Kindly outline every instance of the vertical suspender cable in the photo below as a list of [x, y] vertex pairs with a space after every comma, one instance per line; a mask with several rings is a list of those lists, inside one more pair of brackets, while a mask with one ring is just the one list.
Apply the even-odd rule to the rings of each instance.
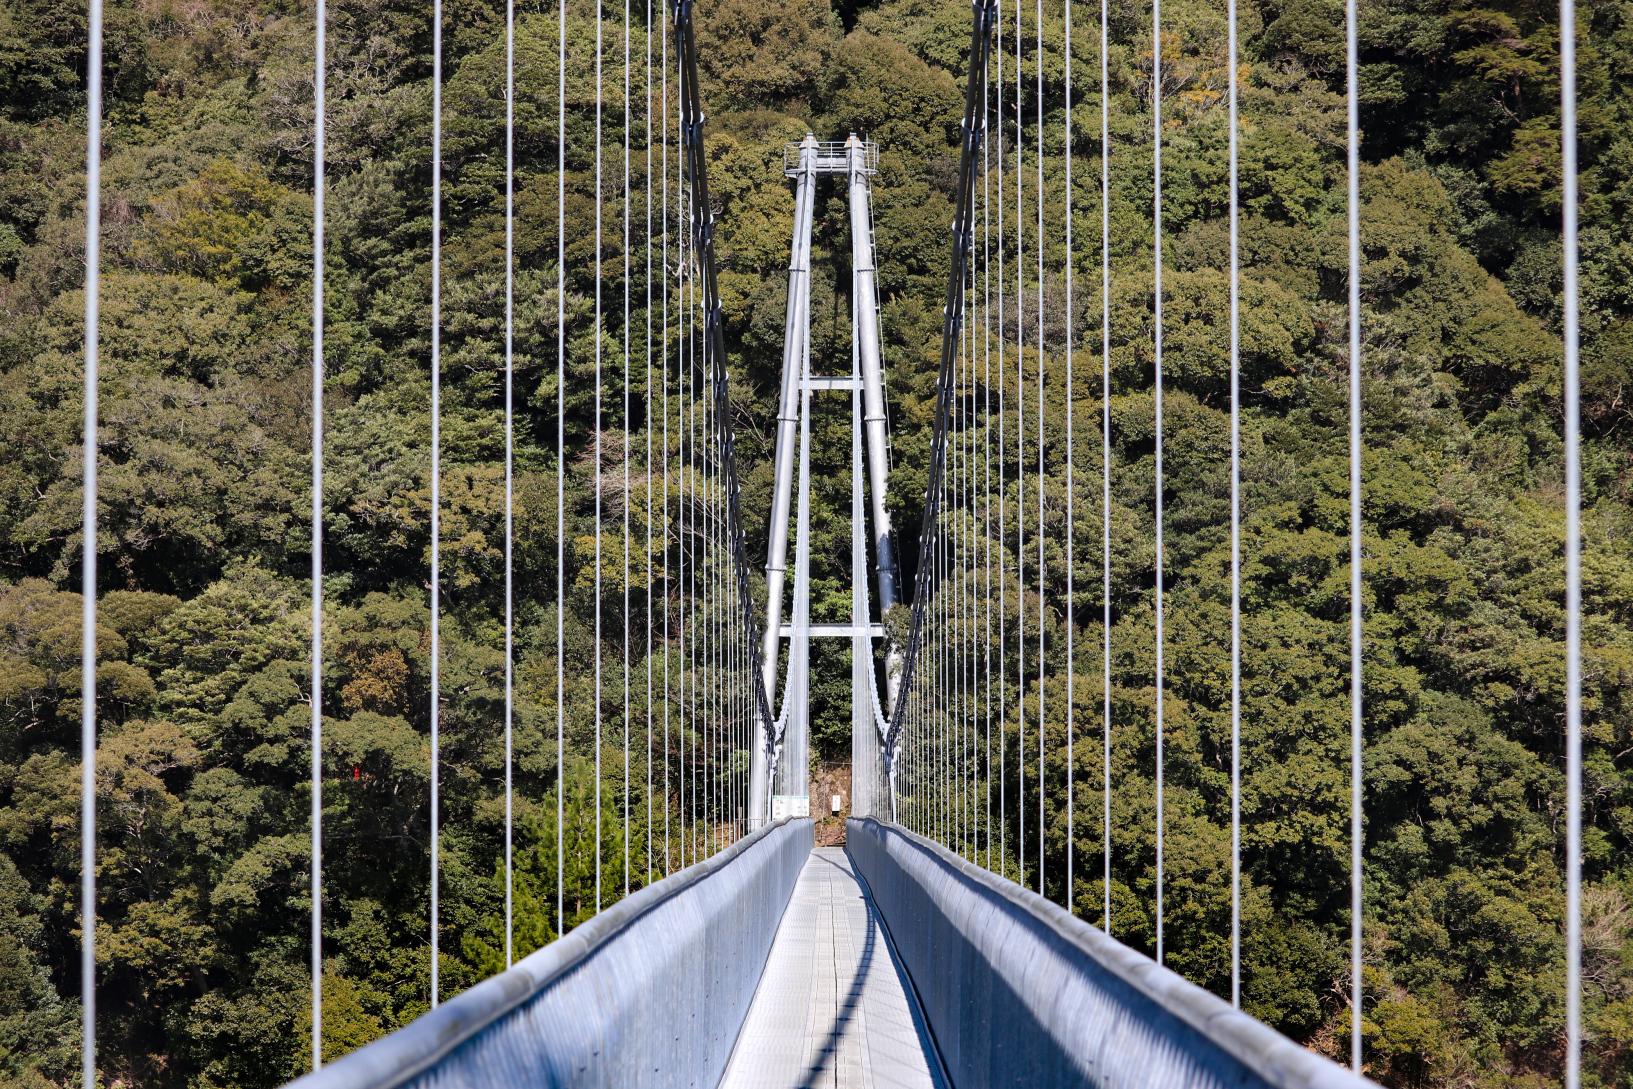
[[1156, 795], [1155, 914], [1155, 950], [1157, 963], [1162, 964], [1164, 952], [1163, 906], [1164, 902], [1164, 582], [1163, 513], [1163, 318], [1161, 155], [1161, 0], [1152, 0], [1153, 199], [1154, 304], [1154, 386], [1155, 440], [1154, 472], [1155, 548], [1155, 769]]
[[[686, 397], [685, 467], [687, 482], [684, 526], [687, 544], [684, 578], [687, 614], [686, 636], [687, 660], [685, 708], [690, 728], [683, 735], [689, 751], [688, 778], [688, 843], [693, 864], [701, 859], [700, 750], [701, 737], [699, 583], [699, 495], [701, 476], [697, 441], [700, 379], [697, 328], [696, 241], [689, 238], [685, 266], [686, 320], [687, 324], [685, 366]], [[686, 191], [687, 222], [691, 222], [696, 196], [689, 186]]]
[[1110, 281], [1109, 153], [1108, 0], [1099, 0], [1100, 45], [1101, 159], [1101, 343], [1102, 383], [1101, 396], [1102, 484], [1102, 817], [1103, 886], [1102, 929], [1111, 934], [1111, 894], [1112, 856], [1111, 827], [1112, 741], [1111, 648], [1112, 644], [1111, 563], [1110, 398]]
[[1046, 193], [1044, 182], [1044, 57], [1042, 0], [1037, 0], [1035, 16], [1037, 38], [1036, 177], [1035, 193], [1037, 237], [1035, 241], [1038, 297], [1036, 306], [1038, 367], [1037, 374], [1037, 511], [1038, 602], [1037, 665], [1039, 686], [1038, 697], [1038, 893], [1045, 895], [1045, 854], [1046, 838], [1045, 797], [1046, 792], [1045, 763], [1046, 740], [1045, 693], [1046, 684], [1044, 650], [1046, 628], [1045, 561], [1044, 550], [1045, 480], [1044, 476], [1045, 436], [1044, 247], [1044, 210]]
[[[97, 662], [97, 508], [98, 488], [100, 227], [102, 95], [102, 39], [103, 9], [101, 0], [90, 0], [88, 26], [86, 188], [86, 251], [83, 331], [84, 343], [82, 469], [81, 646], [81, 901], [82, 1089], [96, 1089], [95, 1015], [96, 841], [95, 766], [97, 750], [96, 670]], [[313, 994], [318, 995], [318, 977], [314, 972]]]
[[602, 0], [595, 0], [595, 68], [594, 235], [594, 365], [593, 508], [594, 530], [593, 576], [594, 644], [593, 750], [594, 772], [593, 802], [594, 808], [594, 867], [595, 911], [600, 912], [602, 904], [602, 710], [603, 677], [602, 525], [603, 397], [602, 361], [603, 321], [602, 229], [603, 225], [603, 15]]
[[1362, 676], [1362, 591], [1361, 420], [1360, 239], [1357, 0], [1346, 0], [1346, 49], [1349, 393], [1350, 637], [1351, 693], [1350, 740], [1351, 935], [1351, 1063], [1358, 1073], [1362, 1066], [1362, 785], [1363, 699]]
[[[958, 810], [957, 833], [961, 854], [965, 854], [968, 831], [967, 782], [966, 773], [967, 715], [971, 701], [967, 678], [969, 617], [967, 594], [969, 580], [966, 575], [968, 522], [967, 515], [971, 497], [966, 485], [971, 448], [967, 445], [971, 434], [967, 416], [966, 391], [973, 369], [973, 328], [967, 320], [960, 332], [960, 351], [956, 377], [958, 425], [956, 450], [959, 458], [955, 480], [957, 520], [953, 544], [955, 557], [956, 597], [955, 651], [957, 707], [955, 741]], [[966, 273], [963, 290], [968, 294], [972, 287], [972, 269]]]
[[663, 177], [663, 239], [660, 246], [663, 259], [663, 335], [658, 342], [663, 356], [663, 380], [661, 398], [663, 413], [663, 872], [667, 875], [675, 868], [670, 856], [670, 776], [670, 383], [670, 36], [664, 32], [658, 38], [660, 49], [658, 87], [660, 91], [660, 112], [658, 118], [661, 146], [658, 171]]
[[[717, 441], [711, 441], [710, 448], [713, 465], [710, 477], [710, 523], [712, 540], [710, 573], [712, 642], [710, 659], [712, 671], [710, 690], [712, 706], [709, 722], [714, 748], [710, 782], [713, 795], [710, 820], [713, 851], [720, 848], [719, 819], [724, 811], [723, 780], [720, 775], [725, 703], [723, 656], [725, 630], [720, 609], [721, 596], [720, 533], [722, 522], [718, 505], [719, 489], [719, 450]], [[717, 440], [720, 427], [729, 423], [720, 419], [716, 408], [711, 439]], [[711, 379], [717, 377], [714, 373], [720, 366], [719, 360], [710, 360]]]
[[[700, 493], [703, 523], [701, 575], [703, 580], [701, 596], [703, 612], [701, 653], [704, 682], [700, 690], [702, 708], [700, 736], [703, 774], [702, 810], [704, 815], [705, 846], [701, 857], [706, 857], [717, 848], [713, 816], [716, 803], [712, 756], [715, 725], [715, 702], [717, 675], [714, 671], [714, 657], [717, 647], [715, 624], [713, 546], [714, 542], [713, 489], [710, 444], [705, 443], [700, 450]], [[705, 435], [711, 433], [712, 415], [710, 403], [704, 400], [702, 408]], [[702, 385], [706, 387], [712, 379], [712, 360], [704, 359], [703, 364]]]
[[664, 539], [663, 548], [663, 645], [664, 867], [666, 876], [673, 868], [671, 849], [671, 763], [670, 734], [671, 712], [671, 597], [670, 564], [671, 544], [670, 495], [669, 310], [669, 255], [668, 90], [668, 33], [661, 34], [660, 81], [661, 110], [660, 119], [661, 146], [660, 163], [661, 184], [662, 332], [660, 343], [662, 357], [661, 406], [663, 421], [662, 427]]
[[983, 133], [982, 187], [983, 363], [983, 406], [981, 436], [983, 463], [982, 545], [984, 574], [983, 613], [983, 643], [985, 746], [984, 772], [986, 781], [983, 795], [985, 810], [985, 867], [990, 870], [994, 868], [993, 848], [992, 770], [992, 552], [992, 487], [990, 425], [992, 406], [991, 252], [990, 99], [989, 63], [982, 60], [982, 117]]
[[630, 336], [630, 235], [630, 91], [630, 30], [631, 0], [625, 0], [623, 27], [623, 192], [622, 216], [623, 284], [623, 513], [622, 590], [623, 628], [622, 651], [623, 729], [623, 896], [630, 892], [630, 660], [630, 510], [631, 488], [630, 459], [631, 455]]
[[1066, 587], [1065, 622], [1067, 668], [1066, 673], [1066, 859], [1065, 906], [1069, 913], [1073, 910], [1075, 870], [1074, 758], [1075, 702], [1075, 591], [1074, 564], [1075, 515], [1074, 406], [1074, 321], [1073, 192], [1072, 89], [1071, 0], [1066, 0], [1064, 7], [1065, 102], [1064, 109], [1065, 270], [1066, 432], [1066, 497], [1065, 501]]
[[[311, 918], [310, 949], [312, 988], [311, 1050], [314, 1071], [322, 1065], [322, 652], [323, 566], [322, 549], [323, 509], [324, 255], [326, 60], [326, 0], [317, 0], [315, 13], [314, 124], [312, 381], [311, 554], [311, 784]], [[94, 67], [100, 87], [100, 66]], [[100, 17], [100, 0], [94, 0], [97, 12]], [[100, 58], [100, 35], [95, 40]]]
[[644, 135], [644, 211], [643, 226], [645, 266], [644, 286], [645, 340], [645, 374], [643, 394], [645, 439], [645, 461], [643, 467], [645, 494], [645, 576], [643, 646], [645, 650], [646, 696], [646, 870], [645, 883], [650, 884], [654, 881], [653, 736], [654, 699], [653, 630], [654, 613], [652, 601], [654, 568], [652, 556], [654, 510], [652, 476], [653, 435], [652, 368], [653, 349], [652, 278], [652, 55], [652, 4], [647, 0], [645, 11], [645, 82], [643, 103]]
[[999, 717], [998, 774], [999, 874], [1007, 868], [1007, 715], [1008, 711], [1007, 632], [1008, 613], [1007, 590], [1007, 474], [1005, 456], [1008, 449], [1007, 440], [1006, 369], [1007, 310], [1005, 294], [1007, 288], [1005, 212], [1007, 204], [1004, 188], [1006, 173], [1004, 158], [1004, 52], [1002, 39], [1003, 19], [995, 20], [994, 33], [997, 62], [996, 109], [999, 125], [999, 138], [997, 142], [998, 324], [998, 509], [999, 607]]
[[[978, 642], [976, 619], [980, 608], [976, 565], [978, 561], [977, 515], [978, 511], [977, 473], [978, 413], [976, 363], [979, 350], [976, 326], [968, 321], [970, 351], [967, 373], [968, 405], [965, 416], [967, 437], [966, 476], [965, 588], [966, 616], [964, 647], [966, 662], [966, 749], [968, 768], [965, 778], [966, 810], [970, 859], [977, 858], [979, 824], [976, 807], [979, 769], [978, 718]], [[977, 271], [972, 247], [966, 291], [979, 308]], [[973, 197], [972, 193], [972, 237], [973, 233]]]
[[[680, 112], [683, 158], [689, 169], [692, 237], [697, 260], [695, 275], [703, 320], [701, 335], [705, 367], [710, 377], [709, 397], [726, 499], [725, 515], [733, 564], [737, 614], [757, 645], [759, 641], [753, 616], [735, 462], [735, 444], [730, 425], [731, 412], [725, 368], [724, 336], [714, 254], [714, 224], [709, 197], [704, 141], [704, 117], [699, 90], [695, 38], [690, 0], [677, 0], [673, 8], [679, 66]], [[752, 677], [763, 719], [772, 722], [763, 677]]]
[[1580, 432], [1577, 129], [1576, 82], [1576, 24], [1574, 0], [1560, 0], [1562, 173], [1564, 408], [1566, 499], [1566, 818], [1566, 1089], [1577, 1089], [1580, 1083], [1581, 1021], [1582, 718], [1581, 705], [1581, 498]]
[[430, 1006], [435, 1009], [439, 1002], [439, 931], [440, 681], [440, 451], [441, 197], [442, 0], [435, 0], [433, 7], [432, 230], [431, 311], [431, 384], [430, 519], [431, 550], [430, 577], [430, 875]]
[[557, 811], [556, 816], [557, 910], [557, 936], [566, 933], [564, 847], [566, 755], [565, 748], [565, 674], [563, 661], [565, 650], [565, 481], [566, 349], [565, 326], [565, 208], [566, 130], [565, 122], [566, 56], [566, 0], [558, 0], [558, 71], [557, 302], [557, 445], [556, 626]]
[[[676, 554], [677, 728], [677, 803], [679, 863], [683, 869], [687, 864], [690, 825], [687, 819], [688, 771], [686, 764], [686, 733], [688, 717], [686, 699], [688, 670], [686, 629], [687, 625], [688, 591], [686, 579], [688, 539], [686, 534], [689, 479], [685, 459], [688, 452], [685, 424], [687, 417], [686, 349], [689, 332], [686, 286], [687, 236], [683, 232], [677, 239], [676, 323], [677, 327], [676, 374], [677, 513]], [[677, 161], [677, 219], [686, 215], [684, 191], [679, 176], [680, 167]]]
[[504, 428], [505, 434], [504, 477], [504, 825], [505, 893], [505, 961], [507, 968], [514, 962], [513, 917], [514, 884], [513, 863], [514, 808], [513, 799], [514, 650], [514, 194], [515, 15], [514, 0], [506, 0], [506, 100], [505, 267]]
[[[680, 395], [680, 474], [679, 576], [680, 608], [678, 632], [680, 673], [679, 679], [681, 808], [683, 823], [681, 842], [681, 865], [688, 866], [688, 858], [695, 862], [695, 784], [687, 756], [689, 747], [695, 763], [695, 746], [689, 745], [689, 728], [696, 718], [690, 701], [695, 701], [695, 610], [692, 580], [696, 561], [691, 557], [695, 478], [692, 462], [694, 451], [692, 364], [694, 358], [691, 283], [691, 248], [689, 235], [684, 235], [680, 245], [680, 345], [677, 376]], [[681, 184], [680, 201], [689, 223], [691, 216], [692, 194]], [[678, 160], [677, 173], [683, 168]]]
[[[918, 575], [920, 585], [914, 595], [910, 633], [903, 660], [902, 691], [913, 696], [915, 672], [924, 632], [930, 563], [939, 544], [939, 506], [951, 409], [954, 359], [964, 318], [965, 273], [972, 243], [971, 219], [975, 171], [984, 129], [977, 114], [981, 72], [997, 12], [997, 0], [983, 0], [975, 6], [961, 132], [960, 165], [949, 274], [943, 314], [936, 420], [932, 441], [924, 524], [920, 536]], [[912, 699], [896, 702], [886, 740], [886, 753], [899, 753], [901, 726], [910, 719], [905, 711]], [[739, 574], [740, 596], [744, 602], [745, 620], [749, 621], [746, 580]], [[685, 0], [680, 0], [676, 10], [684, 10]], [[740, 540], [733, 545], [740, 555]], [[734, 519], [734, 533], [741, 525]]]
[[951, 573], [953, 596], [950, 606], [953, 617], [950, 632], [953, 638], [950, 658], [955, 672], [949, 690], [952, 733], [952, 770], [954, 777], [954, 813], [953, 834], [961, 849], [963, 831], [961, 751], [964, 701], [963, 668], [963, 559], [962, 555], [964, 444], [966, 434], [963, 418], [963, 378], [969, 359], [968, 322], [959, 332], [959, 352], [955, 358], [954, 391], [957, 430], [949, 436], [954, 440], [950, 450], [957, 460], [952, 466], [953, 513], [956, 517], [948, 542], [953, 566]]
[[1024, 189], [1023, 185], [1024, 141], [1022, 78], [1023, 72], [1022, 51], [1023, 33], [1021, 0], [1016, 0], [1015, 17], [1015, 107], [1016, 127], [1015, 176], [1016, 258], [1015, 276], [1016, 304], [1016, 434], [1017, 514], [1016, 539], [1017, 571], [1017, 723], [1018, 735], [1017, 758], [1018, 789], [1017, 798], [1017, 856], [1020, 884], [1026, 884], [1025, 754], [1026, 748], [1024, 695], [1026, 686], [1025, 662], [1026, 654], [1024, 543], [1025, 460], [1024, 303]]
[[[943, 693], [944, 798], [946, 817], [944, 840], [949, 846], [953, 844], [957, 826], [956, 791], [956, 753], [958, 713], [957, 658], [958, 599], [955, 579], [958, 543], [958, 527], [955, 519], [943, 536], [943, 578], [937, 595], [943, 604], [943, 660], [947, 678]], [[949, 420], [948, 443], [948, 470], [943, 477], [943, 510], [948, 510], [948, 496], [952, 498], [950, 514], [956, 518], [958, 475], [957, 460], [959, 436], [955, 416]], [[952, 409], [956, 412], [959, 406], [958, 359], [963, 353], [963, 338], [960, 330], [958, 354], [954, 358]]]
[[1229, 340], [1230, 400], [1231, 670], [1230, 723], [1231, 727], [1231, 998], [1233, 1006], [1240, 1007], [1241, 953], [1241, 784], [1240, 769], [1241, 737], [1241, 506], [1240, 483], [1240, 324], [1239, 244], [1237, 13], [1236, 0], [1227, 0], [1229, 165]]

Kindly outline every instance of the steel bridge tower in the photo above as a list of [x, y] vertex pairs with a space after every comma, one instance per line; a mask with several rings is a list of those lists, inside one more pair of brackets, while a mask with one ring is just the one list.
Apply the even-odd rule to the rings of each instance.
[[[809, 815], [809, 641], [813, 636], [851, 638], [853, 653], [852, 813], [857, 817], [876, 813], [884, 787], [882, 746], [901, 678], [901, 651], [888, 642], [883, 623], [872, 623], [868, 596], [866, 532], [871, 527], [881, 620], [898, 599], [898, 580], [890, 517], [886, 502], [890, 456], [882, 370], [870, 179], [877, 171], [877, 146], [852, 134], [843, 142], [823, 142], [810, 135], [785, 149], [784, 174], [795, 181], [796, 195], [774, 464], [775, 484], [768, 545], [766, 622], [761, 656], [768, 706], [779, 707], [775, 690], [780, 643], [789, 643], [783, 697], [775, 723], [762, 721], [751, 754], [749, 814], [751, 828], [775, 817]], [[848, 391], [852, 409], [852, 617], [849, 625], [812, 625], [809, 613], [810, 423], [813, 392]], [[814, 376], [810, 358], [811, 245], [817, 177], [826, 174], [846, 177], [852, 257], [852, 364], [849, 376]], [[793, 604], [789, 623], [782, 621], [791, 508], [795, 508], [794, 469], [799, 466], [795, 537]], [[880, 708], [873, 668], [873, 640], [886, 639], [886, 706]]]

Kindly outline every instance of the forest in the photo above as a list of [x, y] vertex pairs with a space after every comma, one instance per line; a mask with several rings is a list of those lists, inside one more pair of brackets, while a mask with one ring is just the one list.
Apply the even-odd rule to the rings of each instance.
[[[314, 6], [309, 0], [113, 0], [106, 23], [97, 757], [99, 1072], [106, 1085], [147, 1089], [270, 1088], [310, 1068], [308, 717]], [[1562, 1083], [1565, 675], [1558, 11], [1530, 0], [1360, 0], [1365, 461], [1366, 1072], [1385, 1086], [1532, 1089]], [[516, 5], [515, 940], [520, 954], [694, 857], [681, 845], [730, 813], [693, 812], [648, 779], [679, 765], [682, 728], [654, 755], [644, 709], [676, 650], [645, 618], [685, 589], [663, 577], [683, 488], [648, 503], [680, 298], [668, 314], [683, 196], [662, 10], [568, 0], [565, 141], [557, 141], [558, 9]], [[406, 1023], [429, 1008], [431, 5], [403, 0], [329, 2], [325, 282], [324, 1054], [333, 1058]], [[1343, 7], [1337, 0], [1241, 0], [1244, 1008], [1321, 1053], [1347, 1051], [1348, 543]], [[86, 12], [54, 0], [0, 0], [0, 1088], [68, 1086], [78, 1079], [80, 532]], [[933, 422], [970, 5], [929, 0], [713, 0], [695, 7], [748, 555], [764, 555], [793, 201], [782, 148], [807, 133], [875, 139], [882, 159], [873, 185], [893, 460], [890, 506], [911, 560]], [[441, 321], [440, 987], [444, 998], [503, 967], [505, 5], [449, 0], [444, 7]], [[1168, 965], [1216, 993], [1229, 993], [1227, 214], [1224, 4], [1166, 0], [1162, 31]], [[1031, 158], [1041, 125], [1046, 179], [1042, 237], [1027, 215], [1025, 252], [1045, 258], [1042, 285], [1023, 286], [1027, 315], [1044, 315], [1020, 366], [1045, 384], [1046, 562], [1013, 556], [1014, 590], [1066, 601], [1064, 540], [1074, 547], [1074, 598], [1048, 617], [1045, 664], [1015, 712], [1047, 696], [1048, 778], [1076, 783], [1072, 844], [1078, 910], [1100, 923], [1100, 5], [1005, 6], [1009, 114], [991, 141]], [[1585, 625], [1584, 1085], [1633, 1088], [1633, 2], [1579, 3]], [[1154, 832], [1152, 100], [1151, 5], [1108, 0], [1114, 934], [1153, 949]], [[816, 425], [813, 616], [849, 617], [847, 414]], [[842, 191], [822, 189], [813, 287], [813, 356], [827, 374], [850, 356]], [[819, 645], [812, 686], [814, 748], [822, 759], [849, 753], [849, 652]], [[1044, 883], [1063, 901], [1065, 793], [1046, 795]], [[634, 766], [591, 760], [602, 727], [641, 738]], [[1009, 470], [1037, 472], [987, 429], [962, 437]], [[1068, 402], [1077, 425], [1074, 520], [1065, 524]], [[1005, 314], [979, 304], [986, 336], [1004, 336]], [[558, 533], [555, 482], [565, 475], [566, 523]]]

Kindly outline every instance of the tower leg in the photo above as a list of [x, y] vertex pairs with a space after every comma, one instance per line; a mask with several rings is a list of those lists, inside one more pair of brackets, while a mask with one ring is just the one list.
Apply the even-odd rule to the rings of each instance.
[[[849, 169], [849, 205], [853, 260], [853, 289], [856, 320], [854, 333], [858, 347], [862, 387], [870, 500], [881, 617], [896, 604], [898, 580], [892, 537], [892, 525], [886, 501], [888, 480], [888, 438], [882, 375], [876, 276], [869, 185], [862, 142], [853, 134], [848, 141]], [[899, 691], [902, 667], [901, 653], [886, 636], [887, 714], [893, 713]]]
[[[808, 134], [801, 146], [796, 182], [796, 204], [785, 324], [784, 351], [774, 463], [775, 487], [768, 543], [766, 620], [761, 657], [768, 706], [777, 708], [776, 687], [797, 432], [800, 380], [808, 354], [811, 244], [817, 147], [814, 135]], [[748, 826], [751, 831], [766, 823], [770, 812], [770, 752], [774, 722], [757, 723], [755, 744], [751, 747]]]

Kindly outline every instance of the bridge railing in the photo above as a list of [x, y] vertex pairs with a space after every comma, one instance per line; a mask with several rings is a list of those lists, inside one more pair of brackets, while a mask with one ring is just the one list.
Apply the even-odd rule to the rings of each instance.
[[1018, 1086], [1092, 1085], [1104, 1089], [1364, 1089], [1373, 1083], [1306, 1049], [1054, 904], [896, 825], [855, 818], [847, 822], [847, 845], [915, 990], [949, 1077], [957, 1085]]
[[403, 1028], [292, 1083], [290, 1089], [385, 1089], [478, 1084], [520, 1089], [572, 1086], [576, 1089], [623, 1089], [638, 1085], [715, 1085], [722, 1075], [812, 840], [810, 820], [785, 820], [766, 827], [714, 856], [637, 892], [510, 968], [446, 1002]]

